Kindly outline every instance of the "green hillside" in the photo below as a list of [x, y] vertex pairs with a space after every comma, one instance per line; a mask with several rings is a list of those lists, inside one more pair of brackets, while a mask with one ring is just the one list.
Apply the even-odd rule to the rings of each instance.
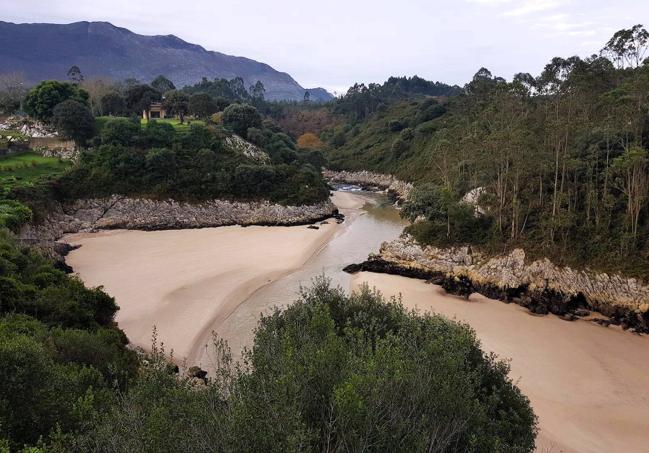
[[[337, 102], [345, 108], [347, 123], [325, 133], [329, 148], [327, 154], [334, 168], [387, 172], [420, 185], [404, 213], [413, 219], [423, 216], [428, 220], [410, 229], [422, 242], [442, 245], [471, 243], [498, 251], [520, 245], [533, 255], [550, 257], [560, 263], [649, 276], [649, 121], [649, 61], [636, 58], [647, 50], [647, 32], [640, 26], [618, 32], [606, 45], [601, 56], [554, 58], [537, 77], [518, 73], [510, 83], [482, 68], [460, 95], [448, 99], [409, 95], [396, 100], [384, 96], [385, 87], [373, 86], [349, 94]], [[462, 198], [474, 188], [479, 196], [479, 223]]]

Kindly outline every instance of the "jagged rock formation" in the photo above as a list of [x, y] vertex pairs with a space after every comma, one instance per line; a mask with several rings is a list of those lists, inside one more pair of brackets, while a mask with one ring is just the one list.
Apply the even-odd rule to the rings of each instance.
[[341, 171], [323, 170], [324, 177], [333, 182], [336, 182], [359, 185], [365, 189], [373, 190], [377, 189], [386, 190], [388, 194], [394, 196], [398, 202], [406, 201], [413, 187], [413, 184], [399, 180], [392, 175], [388, 175], [366, 171], [351, 172], [347, 171]]
[[87, 199], [77, 200], [69, 204], [55, 206], [42, 222], [25, 226], [20, 234], [21, 239], [30, 243], [37, 243], [57, 240], [67, 233], [86, 232], [109, 229], [126, 229], [151, 230], [201, 228], [231, 225], [295, 225], [311, 223], [331, 217], [337, 213], [335, 206], [329, 201], [307, 206], [283, 206], [265, 201], [259, 202], [234, 202], [222, 200], [216, 200], [194, 204], [169, 200], [136, 199], [118, 196], [102, 199]]
[[270, 158], [268, 154], [260, 148], [253, 144], [236, 135], [225, 137], [226, 146], [238, 153], [242, 154], [249, 159], [262, 163], [270, 163]]
[[468, 247], [442, 249], [429, 246], [423, 247], [407, 234], [398, 239], [381, 245], [379, 255], [373, 255], [364, 263], [346, 268], [350, 272], [365, 270], [429, 279], [453, 293], [467, 296], [475, 291], [489, 297], [526, 306], [533, 312], [542, 314], [551, 312], [571, 320], [588, 313], [586, 309], [596, 311], [610, 318], [612, 323], [641, 332], [649, 332], [649, 287], [636, 279], [556, 266], [546, 258], [526, 263], [524, 250], [516, 249], [504, 256], [490, 257]]

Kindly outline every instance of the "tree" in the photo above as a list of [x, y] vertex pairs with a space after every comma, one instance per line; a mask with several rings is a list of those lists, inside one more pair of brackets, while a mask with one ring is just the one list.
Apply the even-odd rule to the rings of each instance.
[[248, 128], [253, 127], [259, 127], [261, 124], [261, 117], [256, 108], [248, 104], [233, 104], [224, 109], [223, 120], [223, 124], [231, 129], [235, 133], [245, 138]]
[[84, 77], [79, 67], [75, 65], [74, 65], [68, 70], [67, 75], [68, 79], [74, 84], [77, 85], [81, 84], [84, 80]]
[[152, 103], [161, 101], [162, 97], [161, 93], [148, 85], [134, 85], [127, 89], [126, 94], [126, 106], [130, 113], [137, 115], [141, 115], [143, 111], [147, 111]]
[[100, 102], [102, 114], [107, 115], [114, 116], [118, 116], [126, 114], [127, 108], [126, 103], [124, 97], [117, 92], [110, 92], [103, 96]]
[[86, 105], [74, 100], [66, 100], [55, 107], [53, 111], [52, 123], [60, 135], [66, 138], [74, 140], [78, 145], [82, 145], [95, 134], [95, 123], [93, 114]]
[[83, 89], [89, 93], [89, 105], [93, 114], [98, 116], [108, 114], [103, 111], [102, 106], [102, 100], [106, 95], [117, 91], [117, 87], [113, 82], [98, 78], [94, 78], [90, 79], [86, 79], [79, 84]]
[[28, 114], [37, 119], [47, 122], [51, 120], [55, 106], [67, 100], [73, 100], [87, 106], [89, 96], [87, 92], [75, 85], [69, 83], [54, 81], [44, 81], [29, 91], [25, 100], [25, 109]]
[[309, 90], [305, 90], [303, 98], [303, 100], [306, 104], [307, 103], [310, 101], [310, 92]]
[[323, 145], [322, 141], [313, 133], [307, 132], [299, 137], [297, 141], [298, 148], [313, 150], [318, 150], [322, 149]]
[[219, 110], [218, 106], [214, 100], [210, 95], [203, 93], [198, 93], [200, 94], [195, 94], [190, 97], [188, 105], [189, 109], [189, 113], [199, 118], [206, 119], [211, 115]]
[[169, 91], [175, 90], [176, 88], [172, 81], [171, 81], [162, 75], [157, 76], [151, 83], [151, 87], [160, 93], [165, 93]]
[[21, 73], [17, 73], [12, 73], [0, 74], [0, 112], [7, 113], [12, 113], [20, 109], [27, 91], [25, 78]]
[[627, 66], [635, 68], [639, 67], [643, 62], [649, 46], [649, 33], [642, 25], [638, 24], [629, 29], [622, 29], [615, 33], [602, 50], [602, 54], [611, 56], [620, 68]]
[[258, 80], [255, 84], [250, 86], [249, 92], [253, 99], [259, 101], [263, 101], [265, 97], [265, 88], [262, 82]]
[[141, 131], [141, 126], [139, 122], [135, 122], [129, 119], [123, 118], [110, 118], [102, 127], [100, 135], [102, 144], [119, 145], [129, 146], [135, 144], [135, 139]]
[[172, 114], [178, 116], [182, 124], [185, 116], [189, 110], [189, 97], [185, 93], [176, 90], [172, 90], [165, 93], [163, 104], [166, 110]]
[[618, 177], [617, 181], [619, 189], [626, 197], [627, 213], [631, 234], [634, 239], [637, 237], [640, 218], [641, 213], [646, 205], [649, 194], [649, 164], [648, 151], [637, 146], [633, 146], [623, 152], [625, 153], [613, 161], [613, 168], [616, 172]]

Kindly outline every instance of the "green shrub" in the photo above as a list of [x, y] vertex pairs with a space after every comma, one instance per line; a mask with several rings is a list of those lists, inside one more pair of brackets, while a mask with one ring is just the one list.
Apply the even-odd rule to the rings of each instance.
[[179, 380], [169, 375], [164, 362], [147, 368], [139, 385], [131, 389], [117, 408], [106, 415], [85, 438], [86, 443], [99, 451], [179, 451], [200, 450], [204, 444], [216, 451], [410, 451], [532, 452], [534, 448], [536, 420], [528, 401], [508, 377], [507, 365], [482, 352], [474, 333], [467, 327], [438, 316], [420, 315], [407, 311], [396, 301], [385, 302], [378, 294], [365, 289], [348, 297], [343, 291], [330, 288], [328, 282], [320, 280], [295, 303], [282, 312], [276, 311], [260, 321], [252, 349], [245, 354], [245, 368], [234, 368], [227, 348], [217, 340], [213, 362], [217, 369], [207, 385], [198, 387], [189, 379]]

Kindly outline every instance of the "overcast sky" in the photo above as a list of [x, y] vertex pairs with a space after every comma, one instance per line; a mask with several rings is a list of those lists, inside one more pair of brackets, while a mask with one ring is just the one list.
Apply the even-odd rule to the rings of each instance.
[[427, 79], [463, 84], [483, 65], [495, 74], [510, 79], [517, 72], [538, 73], [553, 56], [589, 55], [598, 51], [616, 30], [649, 20], [649, 0], [329, 0], [318, 2], [306, 0], [174, 0], [0, 0], [0, 20], [15, 22], [41, 22], [64, 23], [85, 20], [108, 21], [141, 34], [173, 34], [211, 50], [253, 58], [289, 73], [304, 87], [323, 86], [331, 90], [342, 91], [355, 82], [381, 82], [391, 75], [418, 75]]

